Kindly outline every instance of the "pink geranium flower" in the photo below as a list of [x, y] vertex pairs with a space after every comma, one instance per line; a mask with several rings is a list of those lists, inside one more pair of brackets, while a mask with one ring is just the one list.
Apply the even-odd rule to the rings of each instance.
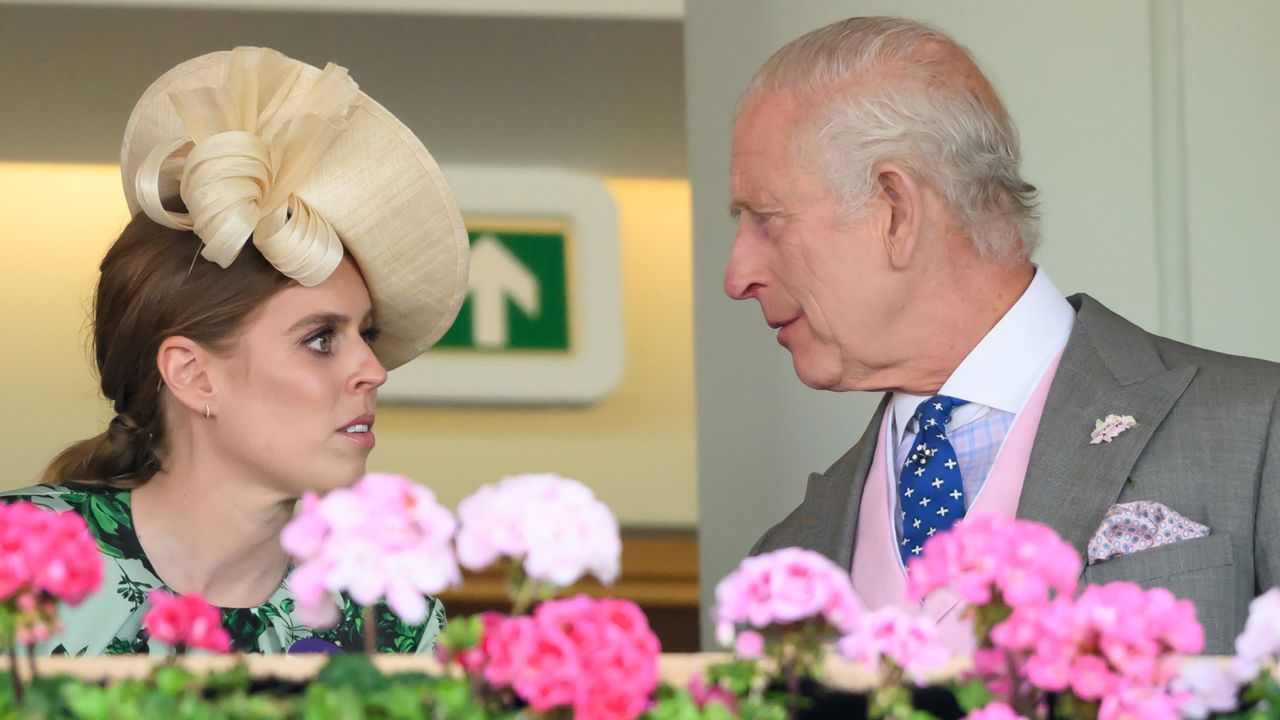
[[951, 586], [971, 605], [985, 605], [997, 597], [1012, 608], [1046, 602], [1054, 591], [1068, 596], [1075, 591], [1082, 566], [1080, 557], [1076, 550], [1045, 525], [987, 513], [978, 513], [965, 518], [948, 532], [936, 535], [925, 544], [923, 554], [910, 562], [908, 576], [908, 595], [914, 600], [923, 600], [932, 590]]
[[724, 706], [731, 714], [736, 715], [738, 711], [737, 700], [733, 693], [719, 685], [708, 684], [704, 675], [700, 672], [690, 678], [687, 689], [692, 699], [700, 710], [712, 703], [718, 703]]
[[776, 551], [744, 559], [735, 571], [721, 580], [717, 586], [715, 615], [718, 640], [725, 646], [733, 645], [739, 628], [760, 629], [811, 620], [822, 623], [842, 635], [857, 629], [863, 611], [848, 573], [821, 554], [800, 548], [785, 548]]
[[911, 614], [898, 606], [886, 606], [877, 610], [863, 614], [858, 627], [838, 641], [837, 649], [843, 657], [862, 664], [873, 673], [878, 672], [882, 661], [888, 659], [901, 668], [919, 685], [927, 684], [930, 675], [941, 670], [950, 660], [950, 653], [938, 639], [936, 625], [926, 617]]
[[456, 543], [459, 562], [468, 569], [480, 570], [503, 558], [519, 561], [529, 578], [559, 587], [568, 587], [589, 573], [606, 584], [611, 584], [619, 574], [621, 543], [618, 522], [612, 512], [581, 482], [551, 474], [525, 474], [506, 478], [496, 484], [484, 486], [460, 503], [458, 509], [459, 529]]
[[451, 513], [437, 503], [433, 492], [403, 476], [374, 473], [364, 476], [350, 488], [332, 491], [322, 498], [310, 492], [302, 498], [299, 511], [282, 532], [281, 544], [299, 563], [289, 578], [289, 586], [297, 598], [299, 616], [314, 627], [328, 627], [338, 620], [336, 593], [346, 592], [360, 605], [368, 606], [383, 600], [404, 621], [414, 625], [426, 619], [427, 598], [459, 582], [462, 578], [450, 545], [456, 524]]
[[531, 616], [507, 617], [494, 628], [486, 630], [482, 643], [488, 664], [483, 673], [488, 684], [498, 688], [510, 687], [535, 710], [545, 713], [557, 708], [572, 708], [574, 718], [590, 720], [630, 720], [643, 713], [656, 686], [659, 645], [642, 611], [631, 601], [579, 597], [543, 602]]
[[143, 619], [143, 628], [151, 638], [178, 648], [180, 652], [189, 648], [199, 648], [220, 653], [230, 652], [231, 646], [230, 635], [221, 623], [221, 612], [204, 600], [201, 594], [175, 595], [158, 589], [149, 593], [148, 600], [150, 607]]
[[26, 592], [49, 596], [72, 605], [77, 605], [100, 586], [102, 578], [102, 562], [95, 541], [83, 519], [74, 512], [59, 513], [43, 509], [29, 502], [19, 502], [0, 506], [0, 599], [7, 599]]
[[759, 659], [764, 655], [765, 647], [765, 641], [763, 637], [760, 633], [753, 630], [746, 630], [738, 633], [734, 646], [734, 652], [739, 658], [748, 659]]
[[0, 603], [8, 604], [15, 610], [17, 641], [29, 644], [49, 639], [57, 625], [57, 606], [60, 601], [76, 606], [98, 589], [102, 582], [103, 568], [97, 544], [83, 519], [74, 512], [59, 513], [41, 508], [28, 501], [0, 505]]
[[1116, 582], [1105, 585], [1087, 587], [1077, 599], [1062, 595], [1047, 603], [1015, 608], [1008, 620], [995, 626], [990, 637], [995, 648], [1022, 660], [1026, 678], [1037, 687], [1050, 692], [1070, 692], [1081, 700], [1099, 702], [1099, 720], [1133, 717], [1158, 718], [1178, 716], [1169, 685], [1176, 679], [1182, 656], [1201, 652], [1205, 640], [1192, 603], [1177, 599], [1164, 588], [1145, 590], [1131, 583]]
[[1018, 714], [1007, 705], [1003, 703], [996, 702], [990, 704], [983, 708], [975, 710], [966, 715], [964, 720], [1027, 720], [1023, 716]]
[[442, 663], [456, 662], [467, 674], [477, 676], [482, 675], [491, 662], [494, 651], [490, 647], [494, 642], [494, 638], [503, 623], [505, 616], [493, 611], [480, 612], [481, 634], [475, 646], [464, 650], [450, 650], [442, 644], [436, 647], [436, 658]]

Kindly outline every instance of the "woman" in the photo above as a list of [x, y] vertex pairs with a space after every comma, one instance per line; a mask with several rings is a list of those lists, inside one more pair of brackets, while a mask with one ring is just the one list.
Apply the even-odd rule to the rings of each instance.
[[[104, 433], [69, 447], [52, 462], [40, 485], [6, 494], [52, 509], [78, 511], [97, 537], [106, 568], [103, 588], [81, 605], [61, 612], [63, 630], [40, 648], [55, 653], [159, 652], [140, 630], [146, 595], [155, 588], [202, 595], [220, 609], [237, 651], [281, 652], [311, 638], [340, 647], [360, 646], [359, 610], [348, 602], [337, 628], [317, 632], [298, 621], [285, 579], [290, 565], [278, 538], [301, 494], [347, 486], [363, 475], [372, 447], [377, 391], [388, 372], [434, 344], [453, 320], [466, 289], [467, 237], [448, 187], [425, 147], [392, 115], [360, 92], [343, 69], [330, 65], [323, 72], [264, 48], [239, 48], [186, 61], [156, 81], [139, 102], [127, 127], [122, 155], [125, 190], [134, 218], [103, 259], [94, 308], [93, 339], [102, 390], [116, 412]], [[411, 627], [384, 610], [378, 625], [379, 648], [390, 651], [427, 651], [443, 622], [443, 607], [433, 600], [426, 623]]]

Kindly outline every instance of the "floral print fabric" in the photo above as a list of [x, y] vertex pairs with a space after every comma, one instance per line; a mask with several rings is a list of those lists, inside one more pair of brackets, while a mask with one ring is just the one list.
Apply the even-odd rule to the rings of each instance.
[[[105, 654], [166, 654], [170, 648], [147, 637], [142, 628], [146, 596], [155, 588], [165, 588], [145, 554], [134, 530], [129, 491], [69, 485], [41, 485], [0, 493], [0, 502], [27, 501], [56, 512], [75, 511], [83, 517], [96, 540], [104, 565], [103, 585], [79, 606], [60, 609], [61, 632], [36, 647], [40, 654], [96, 655]], [[288, 651], [296, 642], [312, 638], [340, 649], [362, 650], [364, 632], [361, 608], [344, 595], [340, 604], [339, 622], [332, 628], [318, 631], [296, 620], [294, 596], [285, 582], [278, 590], [264, 604], [251, 608], [221, 608], [223, 626], [230, 632], [234, 652], [277, 653]], [[443, 603], [430, 598], [426, 621], [415, 626], [402, 622], [381, 603], [377, 609], [376, 633], [379, 652], [430, 653], [445, 622]]]

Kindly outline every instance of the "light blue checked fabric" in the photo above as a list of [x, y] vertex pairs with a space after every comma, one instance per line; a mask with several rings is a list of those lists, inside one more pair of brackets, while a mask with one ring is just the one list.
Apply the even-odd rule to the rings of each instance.
[[[963, 480], [964, 500], [966, 511], [977, 496], [995, 462], [998, 453], [1015, 419], [1015, 414], [986, 407], [986, 410], [964, 424], [951, 423], [946, 433], [954, 448]], [[912, 418], [895, 453], [895, 465], [900, 475], [903, 464], [915, 442], [918, 432], [916, 421]], [[898, 540], [903, 538], [902, 517], [900, 509], [895, 506], [894, 519]]]

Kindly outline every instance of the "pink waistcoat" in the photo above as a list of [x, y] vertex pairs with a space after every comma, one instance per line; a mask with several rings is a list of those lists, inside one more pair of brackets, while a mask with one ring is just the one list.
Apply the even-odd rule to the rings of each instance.
[[[940, 589], [930, 594], [922, 604], [908, 602], [906, 595], [906, 575], [900, 564], [895, 529], [892, 523], [889, 490], [897, 482], [890, 482], [886, 465], [886, 449], [889, 444], [892, 410], [890, 405], [885, 411], [873, 460], [864, 488], [859, 510], [852, 567], [853, 584], [864, 605], [873, 610], [890, 604], [914, 608], [938, 622], [941, 639], [952, 651], [960, 653], [972, 650], [972, 632], [968, 621], [961, 618], [960, 597], [949, 589]], [[1034, 441], [1049, 389], [1058, 367], [1059, 355], [1045, 370], [1039, 384], [1014, 422], [981, 490], [965, 514], [985, 512], [1011, 517], [1015, 516]]]

